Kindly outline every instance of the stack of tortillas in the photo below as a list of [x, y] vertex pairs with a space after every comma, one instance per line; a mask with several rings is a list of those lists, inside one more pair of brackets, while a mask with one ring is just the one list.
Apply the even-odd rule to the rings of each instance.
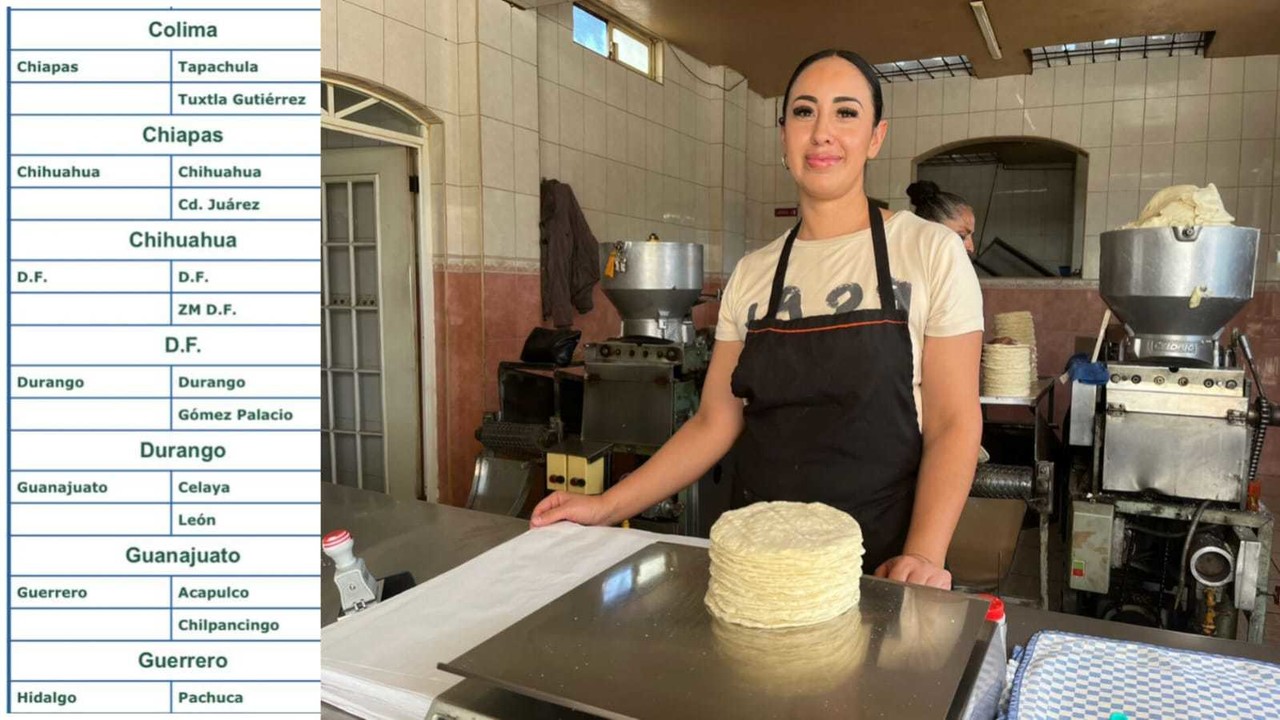
[[863, 540], [859, 524], [846, 513], [821, 503], [776, 502], [755, 504], [723, 514], [710, 531], [710, 579], [705, 601], [712, 614], [724, 621], [752, 627], [767, 628], [793, 627], [819, 623], [837, 617], [859, 602], [862, 570]]
[[981, 366], [982, 394], [992, 396], [1025, 396], [1031, 393], [1037, 382], [1037, 358], [1034, 319], [1029, 311], [1000, 313], [995, 316], [992, 331], [995, 339], [983, 347]]
[[1028, 369], [1031, 365], [1032, 351], [1030, 347], [1021, 344], [993, 342], [983, 345], [981, 360], [981, 394], [987, 396], [1022, 397], [1030, 395], [1031, 387]]

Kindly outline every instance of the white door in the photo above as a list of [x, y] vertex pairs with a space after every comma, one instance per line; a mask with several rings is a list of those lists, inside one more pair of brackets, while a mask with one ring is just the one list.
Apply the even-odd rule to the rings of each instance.
[[323, 307], [322, 400], [322, 480], [386, 493], [401, 499], [417, 498], [422, 484], [421, 414], [420, 410], [414, 200], [410, 187], [414, 152], [406, 147], [390, 146], [326, 149], [322, 156], [323, 211], [322, 234]]

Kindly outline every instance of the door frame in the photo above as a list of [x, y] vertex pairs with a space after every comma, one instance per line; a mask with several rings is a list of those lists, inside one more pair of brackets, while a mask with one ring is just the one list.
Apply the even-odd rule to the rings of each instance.
[[[439, 469], [436, 343], [434, 255], [433, 214], [444, 209], [433, 207], [430, 189], [430, 133], [443, 132], [440, 120], [424, 106], [396, 92], [341, 73], [325, 70], [321, 74], [321, 92], [330, 94], [321, 114], [321, 127], [412, 148], [415, 152], [415, 170], [419, 180], [419, 190], [413, 199], [418, 282], [417, 313], [418, 337], [422, 479], [418, 494], [429, 502], [438, 502]], [[381, 102], [417, 120], [423, 130], [417, 135], [398, 132], [351, 120], [346, 117], [365, 103], [333, 113], [332, 86], [338, 86], [366, 96], [374, 102]]]

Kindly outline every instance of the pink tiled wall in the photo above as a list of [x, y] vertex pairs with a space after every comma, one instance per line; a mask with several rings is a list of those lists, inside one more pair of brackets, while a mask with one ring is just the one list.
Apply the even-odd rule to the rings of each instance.
[[[475, 458], [481, 447], [473, 437], [484, 411], [497, 409], [496, 369], [500, 360], [517, 359], [528, 331], [541, 322], [539, 276], [529, 273], [476, 272], [437, 272], [437, 299], [447, 302], [437, 314], [440, 339], [437, 362], [445, 381], [438, 386], [440, 459], [439, 486], [441, 502], [463, 505], [468, 495]], [[983, 289], [988, 327], [996, 313], [1018, 310], [1031, 311], [1036, 325], [1041, 375], [1060, 373], [1080, 337], [1095, 337], [1105, 306], [1094, 288], [1033, 289], [990, 287]], [[1233, 324], [1249, 334], [1269, 396], [1280, 401], [1280, 290], [1261, 291]], [[583, 331], [583, 343], [602, 340], [618, 334], [619, 316], [597, 286], [594, 311], [577, 318], [576, 326]], [[1270, 437], [1262, 466], [1264, 497], [1272, 507], [1280, 507], [1280, 437]], [[717, 303], [706, 303], [694, 309], [697, 327], [713, 326], [718, 307]], [[1058, 387], [1057, 407], [1061, 411], [1067, 404], [1066, 388]]]
[[[437, 399], [439, 411], [439, 494], [441, 502], [462, 506], [468, 497], [476, 455], [482, 448], [473, 436], [485, 411], [497, 410], [497, 370], [499, 362], [518, 359], [528, 333], [538, 325], [551, 326], [541, 320], [540, 277], [535, 274], [488, 271], [482, 272], [437, 272], [437, 298], [445, 297], [447, 305], [437, 305], [437, 365], [445, 382], [438, 385]], [[575, 326], [583, 332], [581, 343], [600, 341], [619, 335], [620, 317], [597, 285], [592, 312], [575, 318]], [[694, 319], [698, 328], [714, 324], [719, 303], [707, 302], [695, 308]], [[708, 293], [721, 285], [719, 280], [707, 281]]]

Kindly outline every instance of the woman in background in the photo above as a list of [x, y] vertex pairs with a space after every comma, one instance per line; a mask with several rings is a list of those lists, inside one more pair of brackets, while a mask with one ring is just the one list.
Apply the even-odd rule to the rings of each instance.
[[975, 257], [976, 251], [973, 235], [975, 227], [975, 217], [972, 207], [959, 195], [941, 190], [936, 183], [926, 180], [921, 180], [908, 185], [906, 192], [911, 201], [914, 213], [920, 218], [944, 225], [959, 235], [970, 258]]

